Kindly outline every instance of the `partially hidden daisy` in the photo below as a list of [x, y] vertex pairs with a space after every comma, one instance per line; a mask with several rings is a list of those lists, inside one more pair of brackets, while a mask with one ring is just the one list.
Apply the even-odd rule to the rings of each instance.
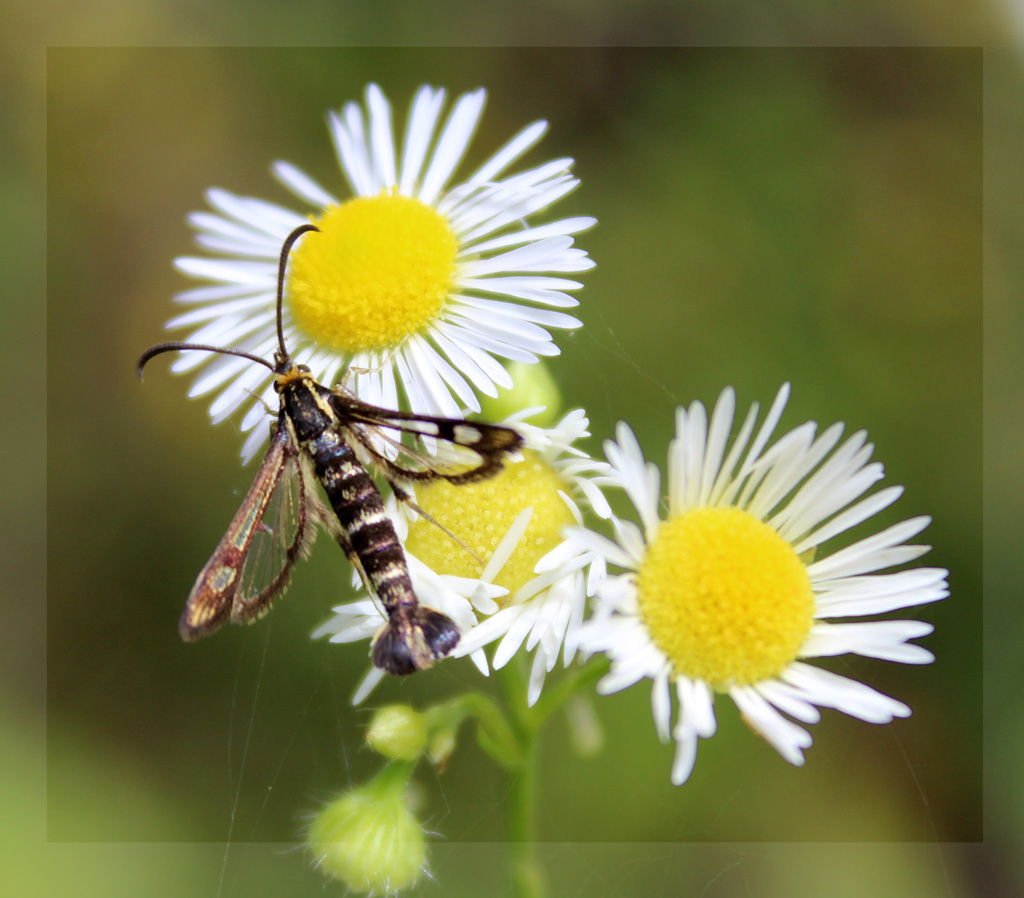
[[[534, 225], [537, 215], [578, 186], [567, 157], [507, 175], [506, 171], [544, 135], [547, 122], [528, 125], [464, 180], [451, 184], [481, 116], [486, 96], [483, 89], [460, 96], [441, 126], [446, 91], [423, 85], [414, 97], [401, 145], [396, 144], [390, 105], [378, 87], [368, 86], [364, 106], [351, 102], [329, 117], [329, 129], [351, 196], [343, 199], [285, 161], [273, 164], [274, 175], [309, 206], [302, 212], [214, 188], [206, 196], [214, 211], [191, 214], [199, 245], [218, 256], [178, 258], [175, 265], [186, 274], [213, 283], [181, 293], [175, 299], [192, 307], [168, 323], [169, 328], [192, 328], [188, 341], [239, 349], [268, 358], [275, 350], [275, 296], [278, 258], [284, 238], [299, 224], [314, 221], [321, 233], [306, 236], [293, 251], [286, 286], [283, 330], [295, 361], [309, 366], [316, 380], [330, 385], [346, 367], [355, 372], [349, 386], [367, 403], [453, 418], [480, 407], [476, 392], [491, 396], [513, 384], [500, 359], [528, 362], [559, 354], [549, 330], [578, 328], [580, 321], [560, 310], [578, 304], [568, 293], [582, 284], [563, 276], [593, 267], [585, 251], [573, 246], [573, 235], [595, 224], [593, 217], [573, 217]], [[217, 394], [209, 410], [215, 424], [248, 403], [241, 428], [251, 432], [242, 449], [247, 460], [266, 438], [265, 411], [258, 397], [277, 407], [266, 368], [237, 357], [186, 351], [172, 368], [180, 372], [202, 368], [189, 395]]]
[[[698, 739], [716, 731], [714, 695], [728, 694], [750, 726], [792, 764], [801, 765], [812, 739], [800, 724], [817, 723], [820, 707], [832, 708], [874, 724], [910, 715], [909, 707], [860, 683], [808, 663], [807, 659], [850, 653], [909, 664], [930, 663], [932, 653], [907, 641], [930, 634], [932, 625], [913, 620], [829, 621], [833, 618], [863, 618], [946, 598], [946, 570], [920, 567], [880, 574], [922, 556], [930, 547], [905, 544], [930, 523], [929, 517], [914, 517], [819, 558], [814, 555], [824, 543], [872, 517], [900, 497], [903, 488], [894, 485], [862, 497], [884, 475], [881, 463], [869, 461], [873, 448], [861, 430], [839, 444], [844, 425], [836, 424], [817, 435], [814, 421], [798, 427], [767, 446], [789, 396], [789, 384], [783, 386], [755, 436], [758, 406], [754, 403], [730, 445], [736, 402], [732, 388], [723, 391], [709, 420], [701, 402], [677, 410], [675, 436], [668, 454], [667, 509], [662, 517], [660, 471], [644, 457], [632, 430], [622, 423], [604, 449], [615, 478], [635, 507], [641, 526], [613, 517], [614, 541], [586, 529], [575, 530], [569, 538], [625, 572], [611, 575], [596, 587], [595, 614], [581, 628], [580, 649], [607, 654], [612, 667], [597, 688], [606, 695], [650, 678], [654, 723], [661, 740], [677, 742], [671, 780], [681, 785], [694, 768]], [[679, 705], [673, 726], [672, 693]]]
[[[595, 562], [594, 551], [564, 541], [564, 528], [583, 524], [581, 505], [606, 518], [612, 513], [599, 487], [607, 482], [608, 465], [594, 461], [573, 443], [589, 435], [583, 410], [572, 411], [549, 430], [522, 421], [538, 410], [525, 410], [504, 423], [519, 430], [526, 440], [521, 460], [508, 462], [498, 474], [484, 481], [454, 486], [443, 480], [417, 486], [415, 502], [438, 523], [426, 520], [410, 509], [400, 515], [393, 498], [389, 500], [418, 600], [449, 615], [461, 629], [461, 639], [452, 656], [469, 656], [485, 675], [489, 667], [482, 647], [498, 641], [492, 661], [496, 669], [505, 665], [522, 647], [534, 654], [528, 689], [529, 705], [537, 702], [545, 677], [561, 656], [567, 666], [577, 651], [576, 634], [584, 614], [587, 587], [585, 570]], [[372, 638], [384, 620], [371, 598], [334, 608], [335, 615], [312, 635], [330, 635], [332, 641], [347, 642]], [[382, 677], [375, 667], [355, 694], [360, 701]]]

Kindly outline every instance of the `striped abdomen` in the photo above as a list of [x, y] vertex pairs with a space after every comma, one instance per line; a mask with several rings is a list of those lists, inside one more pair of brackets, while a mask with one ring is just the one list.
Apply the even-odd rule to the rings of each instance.
[[317, 476], [324, 488], [355, 556], [389, 615], [393, 615], [400, 605], [414, 605], [417, 601], [412, 588], [404, 555], [392, 523], [386, 512], [380, 492], [350, 446], [334, 428], [329, 428], [307, 445], [314, 462]]
[[337, 427], [328, 427], [307, 442], [306, 447], [313, 459], [316, 473], [326, 492], [349, 544], [346, 549], [353, 564], [360, 568], [388, 614], [388, 621], [375, 637], [372, 650], [374, 664], [393, 674], [402, 675], [430, 667], [434, 661], [448, 654], [458, 642], [459, 633], [455, 624], [442, 613], [419, 605], [413, 590], [404, 554], [378, 488]]

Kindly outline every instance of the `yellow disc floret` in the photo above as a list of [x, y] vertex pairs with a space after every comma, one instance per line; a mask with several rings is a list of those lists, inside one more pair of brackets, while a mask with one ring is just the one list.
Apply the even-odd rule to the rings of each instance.
[[[441, 481], [417, 489], [417, 503], [441, 524], [463, 541], [486, 564], [512, 524], [524, 509], [532, 507], [530, 522], [516, 549], [494, 580], [497, 585], [507, 588], [511, 596], [535, 576], [534, 569], [536, 562], [560, 543], [562, 527], [575, 522], [559, 491], [567, 492], [567, 487], [555, 470], [533, 451], [525, 449], [522, 461], [506, 465], [498, 475], [483, 481], [457, 486]], [[478, 560], [433, 523], [420, 519], [411, 524], [406, 546], [410, 552], [439, 573], [471, 578], [479, 577], [483, 570]]]
[[395, 193], [384, 192], [377, 196], [356, 198], [338, 206], [329, 207], [317, 223], [321, 233], [307, 235], [292, 253], [287, 294], [297, 326], [320, 344], [348, 352], [391, 348], [433, 319], [441, 309], [453, 285], [458, 241], [444, 216], [420, 200]]
[[736, 685], [750, 685], [776, 676], [795, 660], [810, 630], [815, 606], [807, 569], [790, 545], [774, 529], [744, 510], [732, 507], [693, 509], [662, 523], [637, 574], [639, 612], [654, 642], [670, 660], [676, 673], [702, 680], [720, 692]]

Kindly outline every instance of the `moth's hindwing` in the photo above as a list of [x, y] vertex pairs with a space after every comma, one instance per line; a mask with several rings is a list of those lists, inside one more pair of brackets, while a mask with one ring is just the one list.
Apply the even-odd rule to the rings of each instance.
[[[390, 479], [409, 482], [443, 478], [456, 485], [483, 479], [496, 473], [509, 455], [522, 447], [523, 437], [512, 428], [458, 419], [449, 419], [383, 409], [364, 403], [345, 389], [336, 387], [330, 394], [331, 407], [348, 432]], [[429, 447], [430, 451], [426, 452], [402, 442], [402, 434], [410, 435]], [[383, 447], [394, 460], [381, 452]]]
[[292, 562], [307, 549], [314, 533], [313, 518], [305, 500], [306, 481], [300, 468], [298, 450], [287, 426], [279, 426], [272, 437], [270, 445], [252, 484], [239, 509], [213, 554], [196, 579], [179, 622], [179, 633], [185, 641], [194, 641], [219, 629], [226, 621], [247, 622], [256, 619], [268, 610], [272, 601], [287, 588]]
[[242, 568], [241, 586], [232, 603], [231, 618], [232, 623], [251, 623], [270, 611], [273, 603], [288, 587], [294, 562], [307, 556], [317, 532], [317, 523], [323, 519], [322, 506], [316, 494], [316, 480], [305, 457], [292, 437], [286, 443], [283, 471], [266, 507], [263, 517], [257, 527]]

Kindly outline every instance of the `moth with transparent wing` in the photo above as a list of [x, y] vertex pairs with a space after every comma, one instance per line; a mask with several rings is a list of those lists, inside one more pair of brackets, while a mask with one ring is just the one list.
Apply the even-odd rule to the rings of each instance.
[[[373, 640], [372, 655], [375, 665], [398, 676], [427, 668], [454, 648], [460, 636], [454, 622], [437, 610], [419, 605], [413, 590], [405, 557], [379, 491], [365, 465], [378, 469], [400, 500], [410, 502], [409, 486], [414, 482], [442, 478], [459, 485], [496, 474], [507, 457], [522, 446], [522, 437], [510, 428], [378, 408], [363, 402], [340, 385], [330, 389], [314, 381], [308, 367], [294, 363], [285, 346], [282, 321], [284, 275], [289, 251], [297, 239], [316, 227], [304, 224], [289, 235], [282, 249], [278, 279], [277, 312], [278, 349], [272, 362], [239, 350], [181, 342], [162, 343], [148, 349], [138, 361], [139, 376], [149, 359], [166, 351], [199, 350], [240, 356], [272, 370], [280, 406], [268, 449], [250, 489], [215, 552], [198, 575], [180, 619], [179, 632], [189, 642], [218, 630], [225, 622], [249, 623], [263, 616], [287, 587], [294, 562], [308, 553], [318, 526], [326, 528], [343, 548], [370, 593], [378, 598], [387, 619]], [[404, 442], [403, 435], [434, 443], [435, 453]], [[330, 508], [318, 497], [317, 481], [328, 497]]]

